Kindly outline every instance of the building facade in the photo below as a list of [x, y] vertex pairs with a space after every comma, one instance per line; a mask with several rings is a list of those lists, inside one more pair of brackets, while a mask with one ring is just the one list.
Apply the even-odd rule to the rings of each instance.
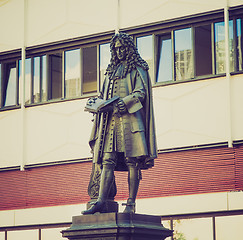
[[[194, 1], [186, 0], [155, 0], [151, 1], [125, 0], [92, 0], [88, 1], [80, 0], [1, 0], [0, 5], [0, 133], [0, 240], [14, 240], [18, 239], [37, 240], [57, 240], [62, 239], [60, 231], [70, 226], [73, 216], [81, 214], [89, 198], [87, 191], [92, 162], [88, 141], [92, 125], [92, 114], [83, 111], [88, 98], [97, 95], [104, 78], [104, 73], [110, 58], [109, 42], [118, 28], [132, 36], [142, 57], [148, 62], [152, 81], [157, 140], [159, 154], [154, 168], [142, 172], [143, 177], [137, 198], [137, 213], [160, 215], [163, 223], [166, 227], [174, 230], [173, 240], [222, 240], [241, 239], [243, 235], [241, 228], [243, 221], [243, 93], [243, 65], [242, 61], [243, 45], [243, 3], [239, 0]], [[117, 191], [116, 200], [121, 204], [128, 196], [126, 173], [116, 172]]]

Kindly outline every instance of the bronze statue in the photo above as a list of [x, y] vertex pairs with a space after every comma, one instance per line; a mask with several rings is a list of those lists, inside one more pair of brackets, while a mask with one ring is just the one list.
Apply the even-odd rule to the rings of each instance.
[[81, 213], [86, 214], [93, 214], [97, 212], [105, 212], [104, 205], [113, 190], [113, 198], [116, 193], [116, 189], [110, 190], [114, 182], [114, 171], [128, 171], [128, 179], [129, 195], [124, 212], [135, 213], [135, 202], [141, 178], [141, 169], [147, 169], [153, 167], [155, 158], [157, 157], [157, 150], [155, 132], [152, 98], [151, 84], [148, 72], [149, 66], [141, 57], [138, 52], [133, 40], [128, 34], [120, 32], [113, 37], [110, 44], [111, 56], [111, 61], [107, 68], [104, 83], [98, 99], [90, 99], [87, 105], [91, 106], [96, 103], [103, 102], [106, 107], [98, 107], [97, 113], [95, 114], [94, 123], [89, 144], [93, 153], [93, 163], [101, 166], [101, 175], [97, 182], [99, 186], [98, 199], [86, 210]]

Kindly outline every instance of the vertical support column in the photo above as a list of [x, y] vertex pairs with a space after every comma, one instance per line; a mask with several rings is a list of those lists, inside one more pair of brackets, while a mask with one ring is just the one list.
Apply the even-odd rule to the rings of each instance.
[[115, 34], [118, 34], [120, 29], [120, 0], [117, 0], [117, 18], [115, 30]]
[[21, 71], [22, 69], [21, 80], [22, 80], [19, 85], [21, 88], [20, 95], [21, 103], [20, 101], [21, 107], [21, 152], [21, 161], [20, 170], [22, 171], [24, 170], [26, 154], [26, 119], [25, 114], [26, 116], [25, 109], [25, 69], [26, 49], [26, 13], [27, 15], [26, 7], [27, 9], [26, 3], [27, 5], [26, 0], [23, 0], [23, 6], [24, 4], [23, 11], [24, 22], [23, 25], [23, 43], [21, 51], [21, 58], [22, 62]]
[[22, 64], [21, 68], [22, 70], [21, 77], [21, 81], [20, 85], [21, 89], [20, 96], [21, 100], [20, 104], [21, 104], [21, 141], [21, 166], [20, 168], [22, 172], [24, 170], [25, 162], [25, 140], [26, 142], [25, 133], [26, 132], [25, 125], [25, 87], [25, 63], [26, 53], [24, 45], [21, 50], [21, 59]]
[[232, 132], [231, 113], [231, 89], [230, 63], [230, 58], [229, 39], [229, 17], [228, 4], [228, 0], [225, 0], [224, 14], [225, 30], [225, 56], [226, 76], [226, 105], [227, 129], [228, 147], [233, 147], [232, 140]]

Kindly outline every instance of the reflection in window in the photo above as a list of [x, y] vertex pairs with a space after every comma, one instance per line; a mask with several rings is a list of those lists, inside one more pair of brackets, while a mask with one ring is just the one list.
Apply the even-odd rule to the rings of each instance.
[[17, 96], [17, 83], [16, 76], [17, 78], [16, 71], [16, 63], [14, 62], [15, 63], [10, 63], [5, 65], [4, 78], [5, 79], [4, 84], [4, 91], [3, 96], [4, 94], [3, 106], [12, 106], [17, 104], [16, 98]]
[[212, 57], [211, 38], [211, 25], [203, 25], [205, 26], [201, 26], [195, 27], [195, 75], [198, 76], [208, 75], [212, 74]]
[[238, 65], [238, 69], [236, 70], [243, 70], [242, 61], [242, 50], [243, 52], [242, 46], [243, 48], [242, 43], [243, 39], [242, 38], [242, 19], [237, 19], [236, 22], [237, 27], [236, 28], [237, 34], [236, 32], [237, 40], [236, 38], [237, 44], [237, 51]]
[[63, 240], [61, 232], [64, 229], [62, 228], [57, 228], [53, 229], [42, 229], [41, 234], [41, 240]]
[[212, 219], [210, 218], [199, 218], [197, 219], [189, 219], [177, 220], [173, 220], [173, 229], [174, 231], [173, 235], [173, 239], [184, 240], [213, 240], [213, 236]]
[[137, 40], [137, 47], [140, 54], [143, 59], [148, 63], [149, 67], [149, 72], [151, 79], [153, 76], [153, 36], [151, 35], [147, 35], [149, 36], [138, 37]]
[[[215, 32], [215, 46], [216, 74], [224, 73], [226, 72], [225, 65], [225, 26], [224, 22], [219, 22], [214, 24]], [[233, 49], [233, 20], [229, 21], [229, 36], [230, 64], [230, 71], [234, 71], [234, 63], [233, 59], [234, 54]]]
[[162, 82], [171, 81], [172, 79], [172, 65], [173, 67], [172, 58], [172, 43], [170, 34], [168, 35], [159, 37], [159, 47], [158, 45], [159, 55], [157, 71], [157, 82]]
[[41, 85], [41, 101], [47, 101], [47, 66], [46, 57], [45, 55], [41, 57], [41, 74], [42, 78]]
[[83, 94], [85, 94], [95, 92], [97, 91], [97, 48], [96, 46], [94, 47], [83, 48], [83, 83], [82, 90]]
[[77, 50], [66, 51], [65, 54], [65, 96], [66, 98], [77, 97], [81, 95], [81, 74], [80, 65], [81, 67], [80, 60], [80, 49], [75, 49]]
[[50, 55], [49, 54], [50, 65], [51, 89], [50, 94], [50, 98], [53, 99], [60, 99], [62, 96], [62, 53], [58, 53]]
[[104, 44], [103, 44], [99, 46], [99, 59], [100, 57], [99, 61], [100, 65], [99, 67], [100, 73], [100, 84], [102, 85], [103, 82], [105, 77], [104, 75], [106, 71], [106, 69], [110, 61], [111, 56], [110, 51], [110, 44], [108, 43]]
[[180, 80], [189, 79], [193, 78], [194, 73], [193, 72], [193, 68], [192, 47], [192, 33], [191, 28], [186, 28], [188, 29], [183, 29], [175, 31], [175, 62], [176, 80]]
[[243, 216], [241, 215], [239, 216], [230, 216], [220, 217], [216, 217], [216, 239], [221, 240], [242, 239], [243, 239], [243, 233], [242, 229], [243, 223]]
[[33, 75], [33, 102], [36, 103], [40, 102], [40, 57], [36, 57], [32, 60], [34, 60]]

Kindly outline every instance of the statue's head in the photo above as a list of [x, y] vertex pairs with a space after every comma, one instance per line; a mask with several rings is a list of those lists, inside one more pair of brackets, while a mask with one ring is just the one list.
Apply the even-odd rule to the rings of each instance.
[[125, 60], [126, 56], [126, 48], [124, 44], [123, 45], [119, 39], [117, 39], [115, 43], [115, 50], [117, 58], [121, 61]]
[[124, 76], [125, 75], [133, 70], [131, 69], [136, 69], [136, 66], [139, 66], [146, 70], [148, 70], [148, 65], [141, 57], [138, 52], [137, 48], [134, 43], [133, 38], [128, 35], [128, 34], [121, 32], [119, 33], [114, 35], [112, 39], [111, 40], [110, 46], [111, 56], [111, 60], [109, 65], [107, 69], [107, 73], [111, 76], [113, 71], [115, 71], [117, 65], [122, 61], [125, 63], [126, 67], [124, 72]]
[[120, 32], [120, 33], [114, 35], [111, 41], [110, 48], [112, 57], [115, 62], [115, 63], [119, 63], [121, 61], [128, 60], [131, 56], [133, 54], [137, 52], [137, 50], [132, 38], [127, 34], [125, 33]]

